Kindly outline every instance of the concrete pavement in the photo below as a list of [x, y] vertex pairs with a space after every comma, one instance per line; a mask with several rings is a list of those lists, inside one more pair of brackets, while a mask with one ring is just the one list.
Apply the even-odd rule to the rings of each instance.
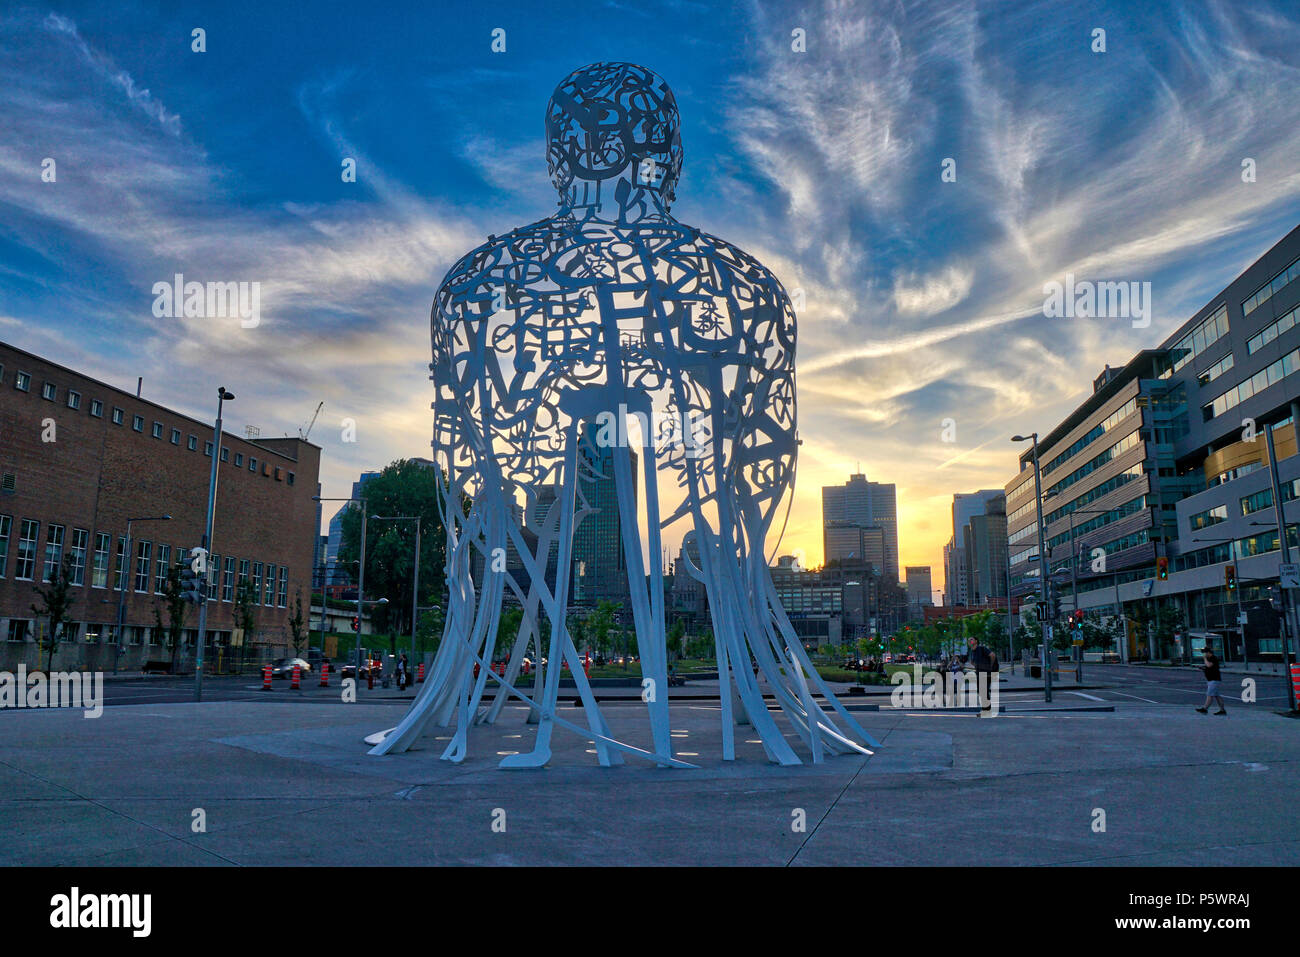
[[[436, 728], [413, 753], [376, 758], [366, 756], [363, 735], [396, 723], [393, 704], [262, 699], [190, 704], [161, 703], [112, 708], [90, 721], [74, 710], [0, 713], [0, 863], [11, 864], [906, 864], [1294, 864], [1300, 861], [1300, 817], [1294, 813], [1300, 724], [1263, 708], [1235, 709], [1227, 719], [1198, 715], [1189, 708], [1118, 701], [1112, 713], [1007, 714], [993, 720], [945, 712], [862, 712], [856, 716], [884, 745], [872, 757], [842, 756], [799, 768], [773, 767], [745, 727], [738, 728], [737, 762], [720, 762], [717, 703], [680, 701], [672, 710], [677, 755], [702, 766], [696, 771], [661, 770], [630, 759], [624, 768], [600, 769], [588, 741], [558, 729], [551, 768], [510, 773], [495, 768], [502, 754], [529, 748], [537, 726], [523, 724], [523, 708], [509, 707], [498, 727], [472, 729], [469, 760], [458, 766], [437, 760], [449, 731]], [[650, 737], [641, 706], [613, 702], [604, 709], [616, 733], [642, 743]], [[1105, 831], [1093, 830], [1098, 809], [1105, 813]], [[567, 717], [581, 723], [583, 711], [565, 706]], [[201, 808], [207, 831], [192, 829]], [[491, 827], [504, 812], [505, 831]]]

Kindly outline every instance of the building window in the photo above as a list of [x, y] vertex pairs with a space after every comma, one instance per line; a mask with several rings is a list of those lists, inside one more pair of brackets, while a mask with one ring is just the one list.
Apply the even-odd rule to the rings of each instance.
[[229, 451], [228, 447], [222, 447], [221, 452], [221, 462], [228, 462], [229, 458]]
[[237, 468], [242, 468], [244, 463], [244, 457], [242, 453], [236, 453], [235, 457], [234, 466]]
[[74, 528], [71, 544], [71, 584], [78, 586], [84, 585], [84, 579], [89, 533], [87, 529]]
[[288, 485], [293, 486], [295, 483], [295, 479], [296, 477], [294, 472], [290, 471], [288, 474], [287, 479]]
[[252, 564], [251, 585], [253, 604], [262, 604], [262, 574], [263, 566], [261, 562], [255, 562]]
[[213, 441], [206, 441], [204, 448], [204, 455], [210, 457], [213, 453]]
[[149, 589], [151, 564], [151, 554], [152, 546], [150, 541], [138, 541], [137, 546], [134, 591], [138, 593], [147, 593]]
[[8, 629], [8, 640], [11, 642], [23, 642], [27, 640], [27, 633], [29, 625], [29, 621], [22, 619], [10, 619]]
[[179, 429], [172, 429], [170, 435], [170, 444], [179, 446], [182, 434]]
[[89, 412], [94, 417], [102, 417], [103, 413], [103, 405], [101, 400], [96, 399], [92, 399], [90, 403]]
[[108, 533], [97, 532], [95, 538], [95, 547], [92, 570], [92, 588], [106, 588], [108, 584], [108, 576], [110, 537]]
[[122, 425], [124, 421], [124, 410], [114, 406], [111, 417], [111, 421], [116, 425]]
[[65, 526], [52, 524], [48, 528], [42, 582], [47, 583], [55, 576], [62, 561], [65, 530]]
[[245, 559], [246, 560], [240, 560], [239, 567], [239, 581], [241, 584], [249, 580], [250, 568], [250, 561]]
[[145, 418], [140, 415], [133, 415], [132, 426], [134, 431], [143, 433]]
[[12, 521], [11, 516], [5, 515], [0, 515], [0, 578], [4, 578], [6, 573], [8, 552]]
[[119, 537], [117, 544], [115, 569], [113, 590], [120, 591], [124, 588], [124, 573], [126, 542], [125, 537]]
[[1209, 527], [1224, 521], [1228, 518], [1226, 505], [1219, 505], [1209, 509], [1189, 516], [1189, 526], [1193, 531]]
[[43, 383], [42, 390], [42, 398], [48, 401], [54, 401], [57, 394], [57, 388], [55, 384], [47, 381]]
[[156, 594], [165, 594], [167, 587], [171, 546], [160, 543], [157, 549], [155, 564], [155, 585], [154, 590]]
[[249, 472], [256, 472], [257, 468], [257, 458], [250, 456], [249, 461]]
[[277, 605], [281, 608], [287, 608], [287, 589], [288, 585], [287, 566], [281, 566], [279, 570], [278, 593]]
[[193, 451], [197, 449], [197, 437], [193, 435], [189, 435], [187, 442], [187, 450]]
[[14, 384], [16, 389], [27, 393], [30, 389], [30, 377], [29, 373], [19, 372], [15, 376], [15, 380]]
[[276, 565], [272, 563], [267, 563], [266, 567], [264, 599], [263, 604], [269, 607], [273, 607], [275, 602], [276, 570]]
[[162, 439], [164, 432], [164, 427], [162, 422], [154, 421], [152, 425], [152, 436], [157, 439]]
[[218, 601], [218, 589], [220, 582], [221, 556], [213, 553], [208, 559], [206, 580], [206, 587], [207, 601]]
[[34, 572], [36, 557], [37, 541], [39, 534], [39, 522], [24, 519], [21, 524], [18, 545], [15, 578], [21, 580], [32, 580]]
[[73, 390], [68, 390], [66, 401], [69, 408], [75, 410], [79, 410], [81, 403], [81, 394]]
[[226, 557], [225, 562], [222, 586], [222, 593], [221, 598], [222, 602], [229, 603], [233, 601], [234, 594], [235, 558], [231, 557]]

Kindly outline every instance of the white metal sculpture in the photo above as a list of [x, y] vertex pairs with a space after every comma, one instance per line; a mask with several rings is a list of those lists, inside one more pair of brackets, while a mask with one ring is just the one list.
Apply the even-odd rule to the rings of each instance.
[[[677, 107], [667, 83], [648, 69], [627, 63], [598, 63], [575, 71], [556, 88], [546, 115], [549, 170], [561, 198], [556, 215], [489, 240], [455, 263], [437, 292], [431, 319], [435, 418], [433, 450], [442, 473], [449, 597], [444, 634], [427, 681], [397, 728], [370, 737], [373, 755], [407, 750], [432, 722], [456, 728], [442, 757], [456, 763], [466, 757], [470, 725], [496, 721], [510, 697], [526, 704], [538, 725], [534, 749], [501, 760], [506, 768], [544, 766], [557, 725], [593, 741], [600, 765], [618, 764], [630, 753], [662, 766], [691, 767], [673, 756], [670, 732], [663, 576], [658, 565], [661, 529], [683, 518], [697, 559], [676, 570], [703, 583], [711, 610], [719, 669], [723, 759], [735, 758], [734, 724], [751, 724], [771, 761], [802, 763], [763, 699], [764, 685], [818, 762], [827, 750], [862, 752], [875, 745], [813, 669], [779, 602], [764, 555], [765, 539], [793, 482], [797, 449], [794, 382], [795, 316], [781, 284], [757, 261], [729, 243], [672, 219], [669, 211], [683, 161]], [[615, 738], [593, 695], [566, 624], [574, 531], [591, 512], [578, 477], [591, 463], [578, 446], [591, 440], [614, 447], [613, 472], [651, 739], [641, 747]], [[503, 676], [489, 668], [507, 589], [525, 612]], [[582, 701], [586, 727], [556, 713], [562, 661], [567, 663]], [[532, 690], [515, 686], [527, 648], [548, 641], [549, 668], [539, 668]], [[673, 477], [684, 498], [672, 515], [661, 516], [657, 478], [662, 470]], [[512, 545], [526, 571], [517, 577], [505, 562]], [[640, 528], [636, 499], [638, 467], [647, 522]], [[488, 679], [500, 685], [490, 708], [481, 706]], [[553, 587], [545, 576], [552, 547], [558, 555]], [[541, 490], [554, 499], [549, 509], [536, 508]]]

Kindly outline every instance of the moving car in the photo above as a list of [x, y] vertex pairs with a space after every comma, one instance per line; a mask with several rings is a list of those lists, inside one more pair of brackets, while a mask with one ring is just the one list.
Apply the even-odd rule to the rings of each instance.
[[274, 678], [291, 678], [295, 663], [301, 667], [300, 675], [306, 675], [312, 671], [312, 665], [303, 658], [281, 658], [274, 661], [272, 665], [272, 674]]

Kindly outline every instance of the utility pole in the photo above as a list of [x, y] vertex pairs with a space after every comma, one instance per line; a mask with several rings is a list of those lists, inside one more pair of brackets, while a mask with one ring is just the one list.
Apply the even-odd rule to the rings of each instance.
[[[1293, 590], [1283, 586], [1279, 573], [1279, 591], [1283, 604], [1283, 615], [1286, 619], [1289, 633], [1281, 642], [1284, 654], [1284, 674], [1288, 684], [1290, 702], [1293, 710], [1300, 710], [1300, 692], [1295, 691], [1295, 684], [1291, 679], [1292, 656], [1290, 642], [1297, 641], [1296, 656], [1300, 658], [1300, 630], [1296, 629], [1294, 616], [1295, 604]], [[1265, 433], [1274, 508], [1283, 563], [1291, 564], [1291, 555], [1286, 530], [1280, 484], [1277, 468], [1272, 425], [1266, 424]]]
[[216, 491], [221, 449], [222, 421], [223, 402], [228, 399], [232, 400], [236, 397], [222, 386], [218, 388], [218, 409], [215, 423], [205, 528], [201, 544], [204, 570], [200, 595], [195, 674], [194, 701], [202, 701], [203, 659], [206, 640], [207, 606], [207, 589], [210, 573], [208, 562], [211, 551]]

